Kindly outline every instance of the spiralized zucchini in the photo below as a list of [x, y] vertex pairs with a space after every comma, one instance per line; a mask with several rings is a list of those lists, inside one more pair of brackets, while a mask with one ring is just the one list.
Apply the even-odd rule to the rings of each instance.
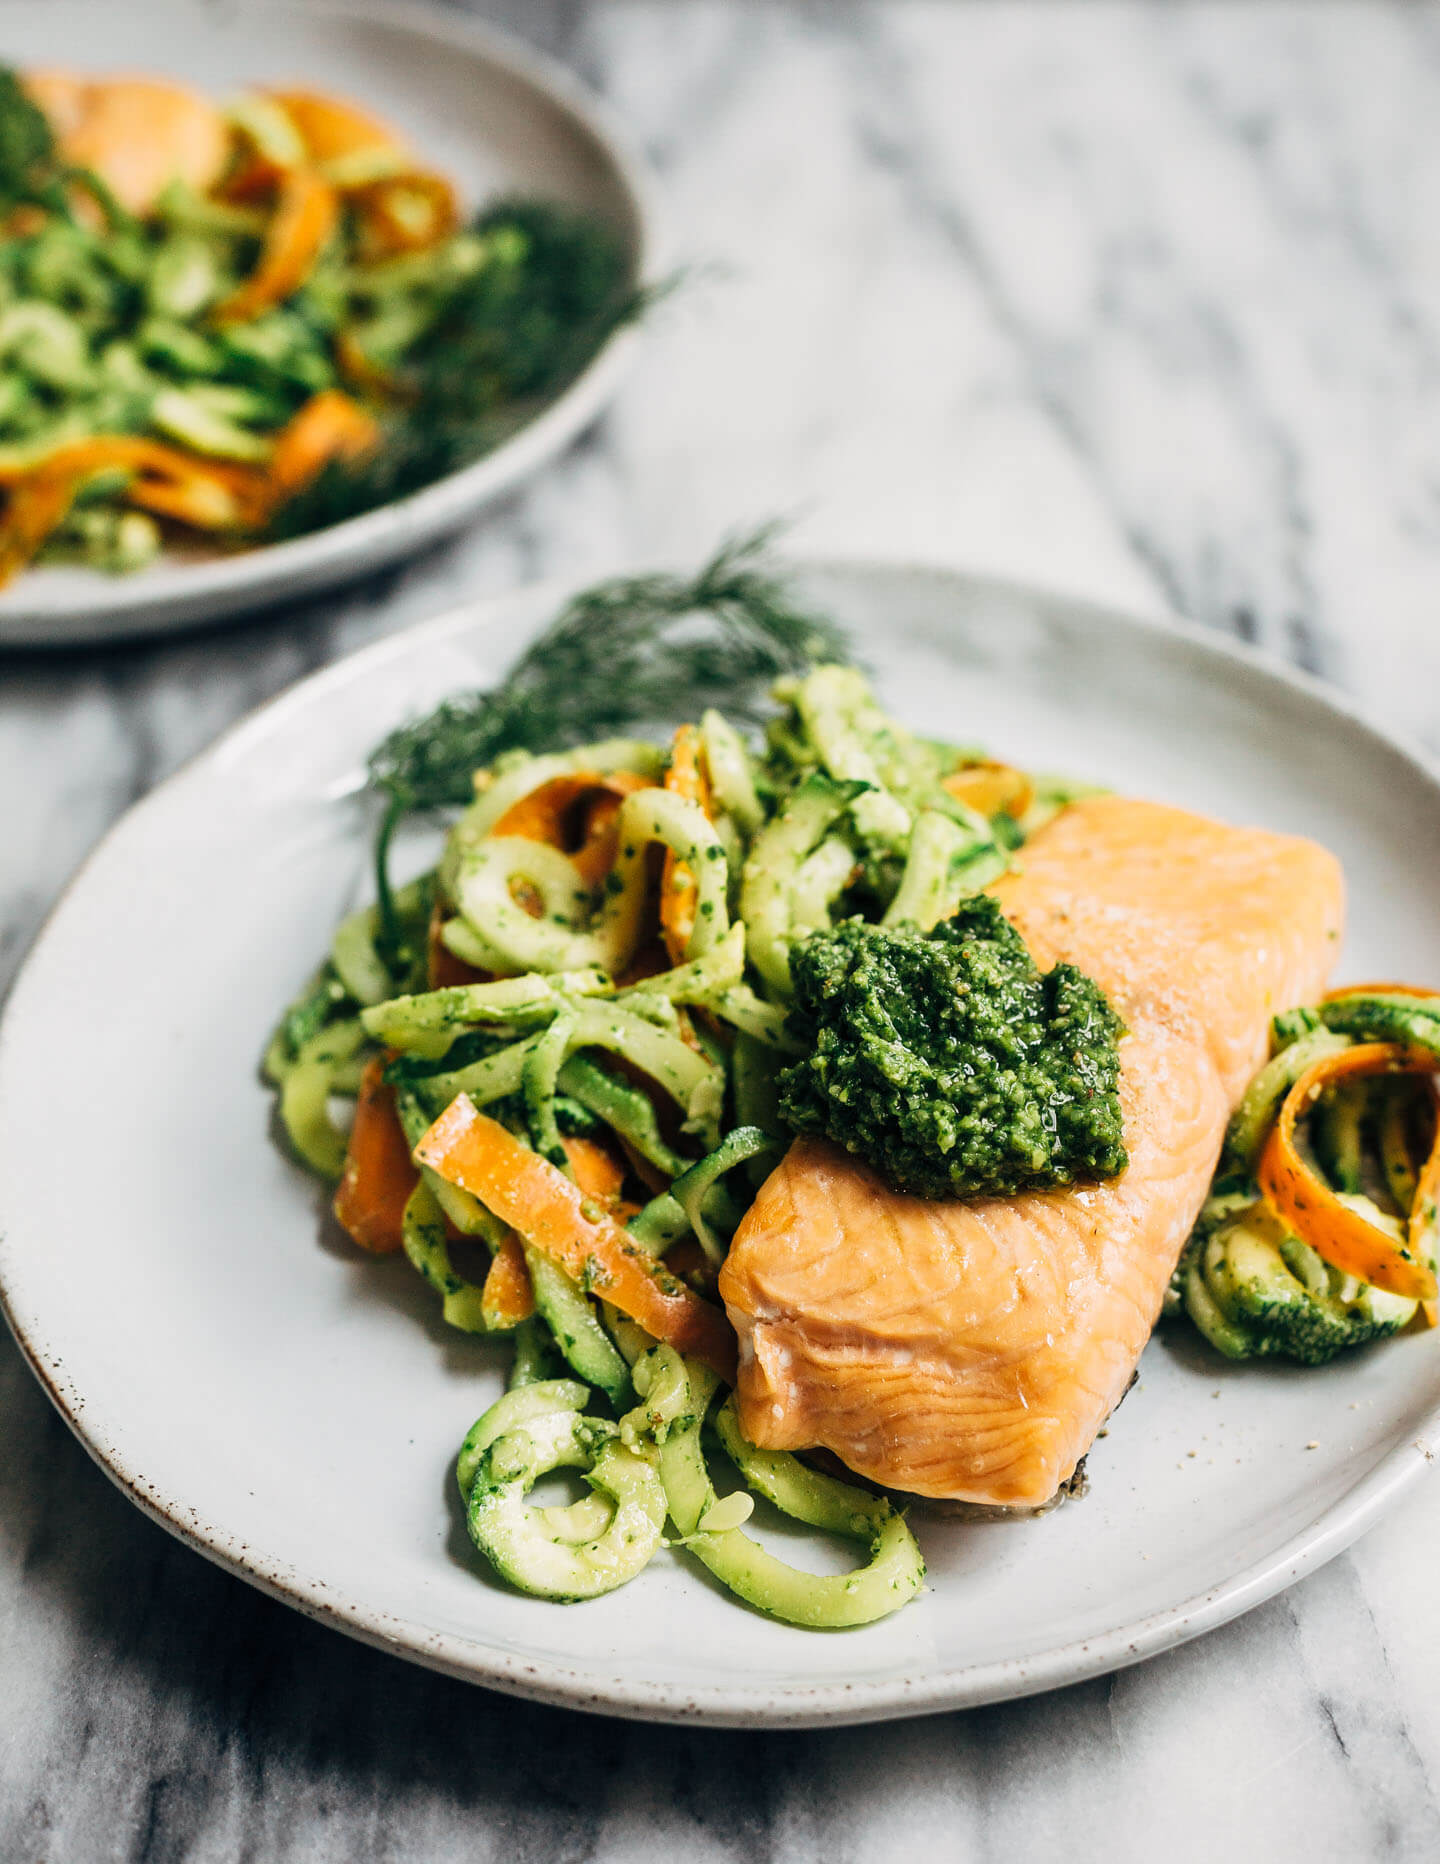
[[661, 1452], [661, 1471], [671, 1515], [696, 1557], [736, 1595], [763, 1612], [790, 1623], [818, 1629], [842, 1629], [871, 1623], [901, 1608], [923, 1587], [924, 1559], [906, 1522], [887, 1500], [807, 1469], [785, 1453], [761, 1452], [745, 1443], [728, 1405], [721, 1410], [721, 1439], [741, 1470], [772, 1503], [798, 1520], [867, 1547], [869, 1560], [852, 1574], [819, 1576], [789, 1566], [735, 1526], [721, 1525], [716, 1517], [723, 1506], [712, 1485], [701, 1448], [699, 1421], [668, 1439]]
[[302, 1160], [325, 1178], [338, 1178], [344, 1162], [347, 1140], [332, 1118], [329, 1107], [333, 1094], [355, 1091], [359, 1078], [352, 1066], [364, 1045], [365, 1032], [357, 1018], [326, 1026], [303, 1044], [281, 1080], [280, 1116], [293, 1148]]
[[[688, 957], [701, 958], [728, 931], [727, 864], [724, 845], [698, 805], [651, 788], [627, 796], [618, 814], [618, 855], [597, 913], [590, 915], [590, 892], [570, 859], [558, 849], [517, 836], [497, 836], [477, 842], [460, 856], [455, 879], [455, 896], [476, 949], [485, 952], [488, 967], [504, 971], [574, 971], [594, 966], [616, 976], [632, 961], [639, 943], [645, 906], [648, 847], [655, 841], [667, 846], [696, 873], [700, 900]], [[536, 913], [517, 902], [519, 889], [526, 887], [540, 908]]]
[[[834, 855], [825, 856], [819, 868], [807, 868], [834, 825], [839, 822], [866, 791], [864, 782], [838, 782], [823, 773], [808, 775], [756, 837], [745, 866], [741, 902], [750, 960], [766, 985], [783, 996], [789, 992], [789, 947], [794, 939], [827, 923], [841, 888], [833, 886]], [[852, 849], [848, 872], [855, 865]]]
[[1186, 1316], [1218, 1351], [1233, 1360], [1276, 1355], [1312, 1366], [1398, 1332], [1420, 1317], [1431, 1326], [1437, 1319], [1437, 1188], [1440, 1184], [1440, 1137], [1433, 1074], [1440, 1057], [1440, 998], [1398, 987], [1375, 986], [1333, 993], [1321, 1005], [1287, 1011], [1273, 1019], [1271, 1057], [1252, 1082], [1232, 1120], [1214, 1186], [1172, 1280], [1165, 1310]]
[[[572, 1380], [530, 1384], [507, 1393], [471, 1427], [456, 1463], [471, 1538], [501, 1576], [530, 1594], [564, 1602], [592, 1598], [629, 1582], [658, 1551], [666, 1516], [674, 1523], [682, 1545], [743, 1601], [787, 1623], [834, 1630], [868, 1624], [901, 1608], [923, 1586], [924, 1560], [904, 1519], [887, 1500], [808, 1468], [788, 1454], [755, 1450], [740, 1433], [732, 1399], [720, 1406], [714, 1422], [721, 1445], [753, 1491], [794, 1519], [867, 1549], [868, 1560], [851, 1574], [817, 1575], [787, 1565], [739, 1529], [754, 1507], [750, 1495], [717, 1495], [701, 1447], [701, 1433], [717, 1384], [708, 1370], [631, 1330], [627, 1342], [639, 1352], [632, 1372], [640, 1403], [616, 1424], [580, 1415], [589, 1392]], [[581, 1469], [596, 1495], [566, 1508], [529, 1508], [523, 1499], [539, 1476], [561, 1467]]]
[[[674, 1025], [640, 1015], [635, 1008], [616, 1002], [594, 1009], [577, 1005], [561, 1025], [561, 1038], [552, 1041], [549, 1031], [512, 1044], [453, 1072], [419, 1076], [414, 1085], [429, 1105], [438, 1110], [463, 1092], [479, 1107], [524, 1092], [527, 1073], [538, 1054], [547, 1070], [553, 1062], [548, 1091], [556, 1092], [566, 1059], [582, 1050], [595, 1050], [623, 1057], [659, 1086], [681, 1111], [686, 1128], [712, 1136], [717, 1125], [724, 1084], [722, 1074], [706, 1056], [687, 1044]], [[651, 998], [647, 1005], [659, 1019], [670, 1006], [660, 998]]]
[[[531, 1594], [562, 1602], [593, 1598], [634, 1578], [659, 1548], [667, 1503], [652, 1459], [621, 1441], [618, 1426], [581, 1415], [589, 1391], [567, 1380], [528, 1385], [501, 1398], [471, 1429], [457, 1466], [470, 1536], [500, 1574]], [[582, 1469], [594, 1495], [566, 1508], [531, 1508], [524, 1497], [541, 1476], [561, 1468]]]
[[402, 1219], [403, 1248], [410, 1262], [442, 1299], [442, 1314], [446, 1322], [464, 1332], [481, 1333], [492, 1331], [484, 1309], [483, 1288], [458, 1275], [451, 1262], [442, 1209], [430, 1185], [422, 1178], [412, 1193]]
[[1005, 863], [986, 820], [957, 820], [953, 814], [928, 809], [916, 816], [900, 884], [883, 922], [892, 925], [908, 921], [927, 931], [954, 914], [961, 901], [1003, 870]]

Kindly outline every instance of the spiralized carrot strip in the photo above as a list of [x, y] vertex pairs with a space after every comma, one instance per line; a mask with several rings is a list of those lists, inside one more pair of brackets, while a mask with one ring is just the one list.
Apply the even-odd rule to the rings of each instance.
[[535, 1312], [534, 1292], [522, 1245], [513, 1232], [505, 1237], [491, 1263], [482, 1290], [482, 1314], [488, 1326], [497, 1331], [510, 1331]]
[[256, 269], [231, 296], [216, 307], [213, 316], [222, 323], [248, 321], [288, 298], [304, 283], [336, 225], [339, 213], [339, 196], [333, 184], [311, 169], [297, 168], [283, 172], [278, 188], [275, 212], [268, 227]]
[[342, 377], [353, 387], [377, 398], [388, 398], [401, 396], [401, 385], [395, 377], [368, 354], [351, 329], [343, 326], [336, 334], [334, 341], [335, 360]]
[[[1260, 1190], [1289, 1228], [1334, 1267], [1399, 1296], [1424, 1302], [1437, 1298], [1437, 1278], [1428, 1264], [1428, 1249], [1417, 1249], [1415, 1221], [1403, 1246], [1342, 1202], [1326, 1182], [1308, 1167], [1295, 1144], [1295, 1123], [1311, 1106], [1326, 1085], [1353, 1076], [1399, 1074], [1434, 1075], [1435, 1058], [1423, 1051], [1382, 1043], [1367, 1043], [1324, 1056], [1302, 1074], [1287, 1094], [1261, 1156], [1257, 1176]], [[1426, 1173], [1432, 1186], [1437, 1182], [1427, 1161]]]
[[101, 472], [119, 469], [132, 475], [122, 494], [129, 504], [208, 533], [259, 529], [278, 505], [309, 483], [330, 459], [358, 459], [378, 443], [380, 427], [361, 406], [335, 389], [313, 395], [278, 435], [270, 461], [264, 468], [201, 458], [145, 436], [101, 435], [65, 444], [28, 466], [0, 468], [0, 487], [9, 493], [0, 527], [0, 585], [28, 563], [67, 514], [83, 484]]
[[1391, 981], [1379, 981], [1344, 985], [1333, 988], [1325, 993], [1320, 1001], [1327, 1003], [1359, 995], [1415, 997], [1422, 999], [1440, 997], [1440, 991], [1429, 988]]
[[126, 488], [125, 497], [131, 505], [196, 529], [217, 532], [242, 528], [247, 523], [260, 492], [258, 479], [251, 487], [227, 482], [222, 476], [196, 471], [180, 476], [139, 476]]
[[[494, 823], [490, 832], [493, 837], [516, 837], [539, 841], [568, 853], [586, 887], [596, 888], [614, 864], [617, 846], [616, 818], [624, 798], [636, 790], [654, 786], [635, 772], [617, 771], [609, 773], [582, 772], [559, 775], [519, 798]], [[580, 813], [580, 846], [569, 849], [570, 828]]]
[[[667, 849], [662, 874], [660, 898], [660, 919], [666, 949], [673, 964], [683, 962], [694, 930], [698, 901], [698, 885], [691, 867]], [[663, 783], [666, 790], [700, 806], [708, 818], [712, 813], [711, 787], [704, 767], [702, 734], [697, 726], [685, 723], [675, 733], [670, 764]]]
[[374, 1253], [388, 1253], [401, 1248], [404, 1210], [419, 1177], [396, 1112], [394, 1090], [383, 1081], [384, 1062], [377, 1056], [367, 1063], [362, 1077], [341, 1180], [334, 1199], [334, 1215], [359, 1246]]
[[1034, 798], [1033, 784], [1026, 773], [999, 762], [983, 759], [942, 779], [942, 786], [950, 795], [987, 816], [1003, 811], [1014, 817], [1022, 816]]
[[378, 259], [425, 250], [454, 234], [460, 223], [459, 201], [452, 184], [444, 177], [432, 171], [409, 169], [344, 190], [346, 199], [359, 224], [367, 258]]
[[352, 461], [362, 457], [378, 443], [380, 431], [377, 423], [360, 405], [338, 390], [328, 389], [313, 395], [278, 434], [265, 479], [265, 498], [271, 506], [278, 505], [311, 482], [331, 459]]
[[[1440, 1093], [1432, 1080], [1428, 1089], [1435, 1123], [1431, 1149], [1418, 1175], [1416, 1189], [1408, 1224], [1408, 1238], [1410, 1249], [1419, 1259], [1434, 1266], [1440, 1241]], [[1433, 1296], [1422, 1300], [1422, 1312], [1426, 1323], [1431, 1329], [1440, 1324], [1440, 1298]]]
[[312, 161], [318, 164], [353, 158], [358, 155], [382, 152], [404, 152], [407, 146], [396, 130], [347, 100], [312, 91], [283, 89], [266, 93], [288, 116]]
[[416, 165], [405, 141], [391, 127], [346, 100], [306, 91], [270, 92], [271, 101], [284, 110], [304, 146], [310, 165], [335, 187], [355, 217], [367, 257], [375, 259], [424, 250], [451, 235], [460, 223], [460, 208], [455, 189], [446, 177]]
[[606, 1147], [592, 1140], [576, 1136], [562, 1139], [572, 1178], [583, 1193], [613, 1205], [618, 1197], [625, 1175], [624, 1168]]
[[0, 528], [0, 587], [5, 584], [32, 560], [53, 531], [64, 521], [86, 474], [38, 470], [12, 488]]
[[176, 479], [199, 472], [227, 483], [241, 483], [258, 476], [255, 469], [203, 458], [161, 441], [138, 435], [100, 434], [63, 443], [37, 459], [22, 465], [0, 465], [0, 487], [17, 487], [37, 473], [77, 471], [88, 476], [114, 467]]
[[736, 1339], [723, 1313], [674, 1279], [642, 1251], [611, 1216], [594, 1214], [596, 1205], [568, 1176], [517, 1140], [506, 1128], [482, 1113], [462, 1093], [421, 1138], [414, 1156], [445, 1180], [468, 1191], [574, 1279], [604, 1292], [604, 1298], [682, 1354], [697, 1357], [733, 1384], [736, 1361]]
[[0, 484], [9, 494], [0, 528], [0, 585], [25, 566], [64, 519], [84, 483], [102, 472], [120, 470], [133, 475], [123, 494], [129, 503], [210, 531], [234, 529], [245, 523], [264, 476], [253, 468], [205, 460], [144, 436], [102, 435], [67, 443], [27, 466], [0, 469]]

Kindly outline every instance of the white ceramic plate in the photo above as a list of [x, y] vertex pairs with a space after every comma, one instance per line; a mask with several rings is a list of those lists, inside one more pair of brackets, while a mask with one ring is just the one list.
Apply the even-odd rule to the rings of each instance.
[[[368, 0], [243, 0], [243, 4], [205, 5], [196, 0], [44, 0], [0, 0], [0, 61], [24, 67], [65, 66], [100, 72], [143, 69], [193, 82], [220, 97], [252, 84], [299, 82], [352, 97], [401, 128], [427, 160], [456, 179], [465, 202], [475, 205], [504, 192], [538, 194], [603, 214], [628, 242], [637, 281], [656, 275], [654, 204], [645, 166], [600, 102], [564, 69], [496, 31], [435, 7]], [[619, 331], [573, 384], [504, 444], [469, 467], [386, 507], [294, 541], [227, 556], [176, 558], [125, 578], [61, 566], [29, 571], [0, 593], [0, 644], [75, 644], [170, 631], [332, 585], [396, 559], [454, 529], [571, 443], [612, 396], [635, 351], [636, 330]]]
[[[1440, 1335], [1408, 1337], [1321, 1371], [1224, 1364], [1187, 1331], [1156, 1337], [1133, 1391], [1090, 1457], [1091, 1494], [1042, 1519], [980, 1524], [920, 1518], [930, 1589], [891, 1621], [828, 1636], [775, 1625], [741, 1607], [680, 1555], [663, 1554], [627, 1589], [569, 1609], [515, 1596], [490, 1580], [468, 1547], [453, 1491], [452, 1458], [467, 1427], [500, 1389], [501, 1349], [448, 1332], [404, 1259], [366, 1260], [322, 1225], [322, 1196], [275, 1147], [256, 1062], [270, 1025], [363, 887], [369, 840], [362, 807], [342, 798], [366, 751], [391, 725], [456, 689], [489, 682], [559, 601], [550, 589], [467, 610], [395, 637], [304, 682], [257, 714], [132, 811], [95, 854], [51, 919], [14, 992], [0, 1042], [0, 1285], [15, 1334], [59, 1407], [94, 1455], [141, 1506], [199, 1550], [312, 1615], [437, 1668], [530, 1696], [643, 1717], [777, 1725], [890, 1717], [1036, 1691], [1132, 1662], [1234, 1617], [1338, 1551], [1421, 1471], [1440, 1402]], [[1434, 843], [1437, 779], [1318, 689], [1211, 640], [948, 572], [834, 566], [807, 572], [807, 594], [849, 625], [889, 704], [916, 727], [988, 743], [999, 755], [1324, 841], [1344, 859], [1354, 903], [1342, 974], [1440, 979], [1440, 870], [1416, 854]]]

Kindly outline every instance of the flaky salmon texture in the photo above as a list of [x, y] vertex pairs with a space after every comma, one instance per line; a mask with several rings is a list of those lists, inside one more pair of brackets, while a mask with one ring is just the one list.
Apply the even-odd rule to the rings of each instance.
[[1069, 1478], [1128, 1385], [1158, 1316], [1167, 1282], [1208, 1190], [1229, 1115], [1265, 1054], [1270, 1016], [1319, 996], [1339, 951], [1344, 891], [1338, 862], [1316, 843], [1257, 830], [1235, 829], [1162, 805], [1105, 796], [1074, 804], [1029, 843], [994, 891], [1042, 968], [1068, 959], [1102, 984], [1123, 1020], [1121, 1098], [1129, 1168], [1107, 1184], [944, 1203], [895, 1193], [861, 1162], [821, 1140], [799, 1139], [767, 1181], [736, 1235], [719, 1284], [741, 1344], [738, 1396], [742, 1426], [753, 1443], [771, 1449], [828, 1448], [860, 1475], [922, 1496], [1025, 1508], [1045, 1504]]

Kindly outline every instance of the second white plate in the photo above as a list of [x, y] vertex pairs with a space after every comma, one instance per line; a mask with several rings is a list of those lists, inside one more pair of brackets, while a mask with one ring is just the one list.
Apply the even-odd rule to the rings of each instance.
[[[272, 1144], [270, 1099], [256, 1072], [265, 1034], [364, 885], [369, 843], [364, 810], [338, 798], [387, 728], [456, 689], [490, 682], [560, 600], [552, 588], [477, 607], [397, 636], [305, 682], [257, 714], [129, 814], [91, 860], [51, 920], [18, 982], [0, 1038], [0, 1284], [15, 1334], [71, 1426], [132, 1498], [199, 1550], [308, 1613], [421, 1662], [516, 1693], [633, 1716], [772, 1726], [893, 1717], [1036, 1691], [1135, 1661], [1237, 1615], [1340, 1549], [1422, 1470], [1440, 1404], [1440, 1335], [1410, 1336], [1320, 1370], [1224, 1363], [1187, 1330], [1157, 1335], [1134, 1388], [1090, 1458], [1090, 1495], [1041, 1519], [972, 1524], [917, 1515], [929, 1590], [893, 1619], [858, 1632], [818, 1635], [767, 1622], [718, 1589], [682, 1554], [663, 1554], [630, 1586], [593, 1604], [564, 1608], [517, 1596], [493, 1581], [468, 1546], [454, 1491], [452, 1460], [466, 1428], [500, 1389], [504, 1351], [448, 1331], [405, 1261], [364, 1259], [323, 1223], [323, 1196]], [[804, 593], [847, 625], [894, 711], [916, 727], [1234, 820], [1315, 835], [1344, 860], [1353, 902], [1342, 973], [1440, 980], [1440, 871], [1415, 855], [1432, 842], [1440, 791], [1432, 774], [1314, 687], [1197, 636], [950, 573], [854, 566], [807, 571]]]
[[[145, 70], [186, 81], [222, 98], [248, 85], [297, 83], [352, 98], [400, 128], [429, 162], [454, 178], [472, 207], [508, 193], [538, 195], [604, 215], [628, 243], [636, 282], [653, 277], [655, 234], [650, 182], [643, 164], [602, 104], [564, 69], [498, 32], [431, 6], [388, 0], [313, 0], [302, 6], [259, 0], [218, 7], [191, 0], [131, 0], [119, 7], [92, 0], [8, 0], [0, 6], [0, 61], [23, 68], [76, 67], [95, 72]], [[569, 387], [493, 453], [403, 500], [293, 541], [228, 555], [170, 559], [127, 577], [61, 567], [30, 570], [0, 592], [0, 644], [69, 645], [172, 631], [320, 589], [386, 564], [453, 530], [562, 450], [594, 419], [614, 392], [636, 349], [637, 330], [620, 330]]]

